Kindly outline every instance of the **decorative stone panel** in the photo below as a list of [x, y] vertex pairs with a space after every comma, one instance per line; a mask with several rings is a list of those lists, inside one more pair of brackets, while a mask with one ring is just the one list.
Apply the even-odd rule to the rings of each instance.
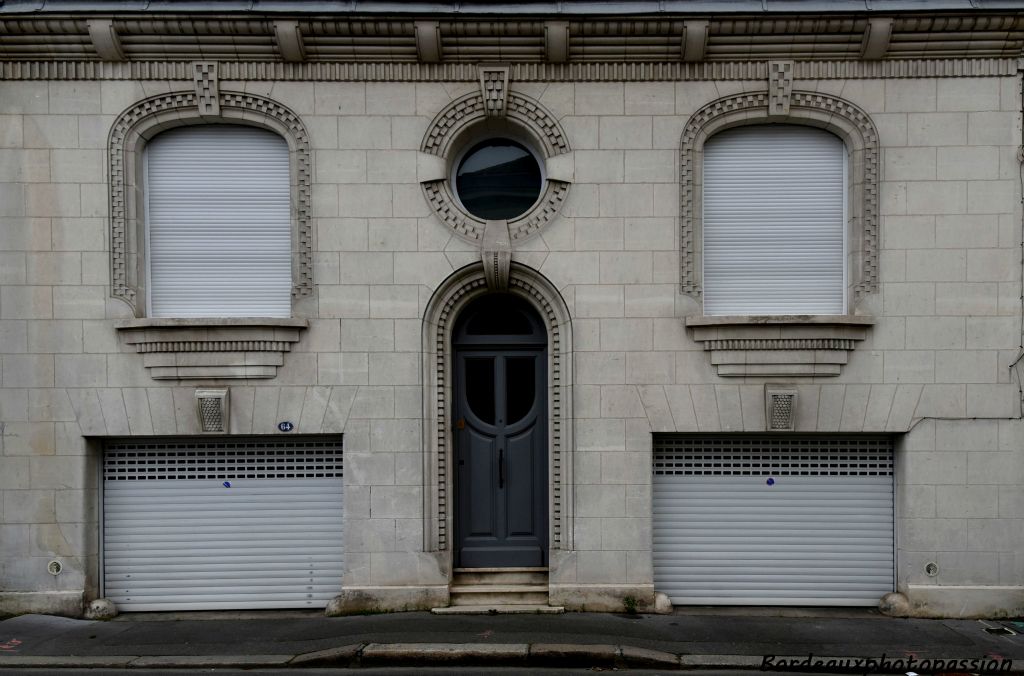
[[801, 316], [753, 317], [690, 317], [685, 320], [695, 339], [709, 355], [720, 377], [772, 377], [837, 376], [857, 343], [866, 338], [868, 329], [874, 322], [873, 318], [856, 316]]
[[702, 170], [704, 142], [715, 132], [740, 125], [772, 123], [804, 124], [829, 130], [842, 138], [850, 154], [848, 196], [851, 224], [847, 232], [848, 246], [857, 264], [851, 264], [853, 301], [878, 290], [879, 276], [878, 268], [880, 233], [879, 208], [879, 136], [870, 116], [853, 103], [832, 95], [816, 92], [792, 91], [788, 98], [788, 113], [776, 113], [773, 106], [786, 107], [779, 99], [786, 85], [773, 78], [773, 91], [748, 92], [721, 98], [706, 105], [691, 116], [682, 133], [680, 162], [681, 292], [699, 299], [702, 294], [700, 261], [702, 256]]
[[[140, 242], [144, 241], [142, 215], [141, 172], [141, 149], [150, 138], [170, 127], [210, 122], [212, 102], [200, 102], [200, 79], [197, 71], [197, 90], [172, 92], [147, 98], [126, 109], [113, 123], [108, 142], [111, 238], [112, 295], [125, 301], [141, 316], [143, 307], [139, 300], [144, 275]], [[216, 90], [216, 70], [203, 75], [204, 88], [215, 90], [219, 112], [214, 116], [220, 121], [262, 126], [282, 135], [289, 144], [292, 167], [292, 197], [293, 297], [310, 296], [313, 292], [311, 201], [312, 169], [309, 136], [298, 115], [285, 106], [269, 98], [247, 93]]]
[[258, 379], [275, 377], [278, 367], [283, 364], [284, 354], [299, 340], [300, 332], [309, 325], [304, 319], [269, 319], [263, 320], [241, 319], [139, 319], [119, 321], [115, 326], [126, 344], [133, 346], [143, 357], [143, 364], [155, 380], [180, 379]]

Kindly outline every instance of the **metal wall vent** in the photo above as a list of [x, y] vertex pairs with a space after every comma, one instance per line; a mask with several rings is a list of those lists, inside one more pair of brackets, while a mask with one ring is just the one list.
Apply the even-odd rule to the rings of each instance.
[[341, 440], [317, 441], [300, 439], [284, 441], [232, 437], [230, 441], [215, 441], [203, 439], [192, 441], [178, 439], [165, 442], [112, 442], [107, 444], [104, 461], [104, 479], [110, 481], [214, 479], [220, 480], [334, 478], [344, 476]]
[[706, 476], [893, 476], [893, 441], [888, 437], [836, 437], [761, 435], [695, 437], [665, 434], [654, 436], [654, 475]]
[[196, 389], [195, 394], [201, 431], [205, 433], [226, 433], [228, 429], [228, 417], [229, 413], [227, 389]]
[[768, 431], [795, 431], [795, 417], [798, 391], [794, 390], [766, 389], [765, 393], [766, 407], [766, 419]]

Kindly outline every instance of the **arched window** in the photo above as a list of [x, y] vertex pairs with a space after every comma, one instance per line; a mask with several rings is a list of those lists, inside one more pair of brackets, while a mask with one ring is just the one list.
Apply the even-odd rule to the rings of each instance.
[[244, 125], [214, 124], [178, 127], [151, 138], [144, 152], [144, 188], [148, 317], [287, 317], [291, 316], [292, 265], [289, 148], [284, 138], [270, 131]]
[[719, 132], [705, 141], [703, 157], [703, 298], [705, 315], [841, 315], [846, 313], [847, 152], [843, 140], [828, 131], [806, 126], [771, 124], [738, 127]]

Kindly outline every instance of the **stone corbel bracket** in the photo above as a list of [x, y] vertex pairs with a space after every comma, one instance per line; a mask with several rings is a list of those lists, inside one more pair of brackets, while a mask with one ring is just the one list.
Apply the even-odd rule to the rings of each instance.
[[488, 288], [492, 291], [507, 291], [509, 282], [512, 253], [512, 248], [508, 222], [504, 220], [487, 221], [480, 251]]
[[861, 316], [842, 315], [838, 316], [719, 317], [712, 316], [690, 317], [685, 320], [695, 341], [701, 344], [708, 354], [720, 377], [765, 377], [838, 376], [850, 353], [865, 338], [874, 318]]
[[143, 363], [154, 380], [231, 379], [259, 379], [274, 378], [284, 361], [284, 355], [300, 338], [300, 332], [309, 326], [305, 319], [168, 319], [122, 320], [115, 325], [125, 344], [133, 346], [143, 357]]

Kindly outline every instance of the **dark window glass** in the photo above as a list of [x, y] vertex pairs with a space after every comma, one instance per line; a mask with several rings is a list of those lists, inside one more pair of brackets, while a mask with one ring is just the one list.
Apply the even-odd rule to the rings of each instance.
[[494, 358], [467, 358], [465, 362], [466, 376], [466, 399], [473, 413], [482, 421], [489, 424], [493, 424], [495, 419], [495, 397]]
[[533, 333], [533, 327], [528, 319], [521, 311], [501, 306], [491, 306], [481, 310], [471, 317], [466, 327], [466, 333], [470, 335], [529, 335]]
[[499, 138], [481, 142], [469, 150], [463, 158], [456, 172], [456, 190], [462, 203], [469, 212], [480, 218], [490, 220], [502, 220], [515, 218], [529, 210], [540, 194], [542, 182], [540, 167], [534, 155], [522, 145], [512, 140]]
[[508, 357], [505, 362], [506, 374], [506, 394], [507, 424], [513, 424], [522, 419], [532, 408], [535, 395], [535, 357]]

